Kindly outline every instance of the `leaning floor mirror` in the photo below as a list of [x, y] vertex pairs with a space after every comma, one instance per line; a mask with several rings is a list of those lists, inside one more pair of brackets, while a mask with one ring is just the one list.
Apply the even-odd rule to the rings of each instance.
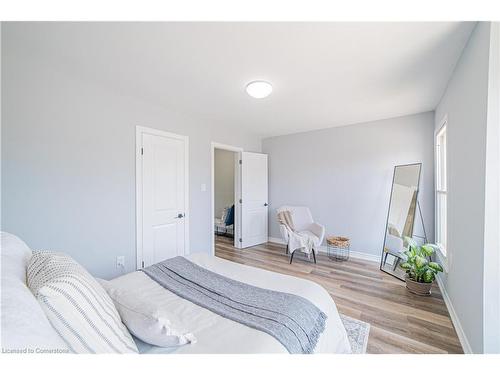
[[395, 166], [394, 171], [388, 212], [386, 226], [380, 269], [404, 281], [405, 271], [400, 266], [406, 258], [404, 252], [408, 246], [404, 237], [413, 237], [414, 225], [418, 202], [418, 195], [421, 167], [421, 163], [402, 165]]

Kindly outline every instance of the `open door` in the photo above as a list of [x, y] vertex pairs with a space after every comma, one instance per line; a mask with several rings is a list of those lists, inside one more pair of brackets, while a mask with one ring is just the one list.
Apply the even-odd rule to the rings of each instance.
[[264, 243], [268, 241], [268, 159], [266, 154], [247, 152], [242, 152], [241, 155], [241, 213], [241, 247], [244, 248]]

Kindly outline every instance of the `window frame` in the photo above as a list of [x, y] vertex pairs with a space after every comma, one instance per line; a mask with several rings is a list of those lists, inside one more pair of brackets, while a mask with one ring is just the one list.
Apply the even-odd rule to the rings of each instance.
[[[440, 223], [441, 221], [438, 208], [439, 197], [444, 195], [446, 202], [445, 225], [444, 230], [446, 238], [444, 250], [440, 247], [436, 254], [437, 258], [443, 266], [446, 272], [448, 271], [448, 266], [450, 255], [448, 243], [448, 189], [449, 191], [448, 176], [448, 119], [446, 114], [442, 120], [441, 120], [439, 128], [435, 131], [434, 138], [434, 146], [435, 160], [434, 164], [435, 170], [435, 187], [434, 191], [435, 205], [435, 231], [436, 243], [438, 243], [438, 237], [440, 232]], [[440, 145], [438, 140], [442, 135], [445, 131], [445, 144], [444, 157], [439, 147]], [[442, 180], [443, 167], [443, 160], [444, 158], [444, 182]], [[440, 185], [443, 183], [444, 187]]]

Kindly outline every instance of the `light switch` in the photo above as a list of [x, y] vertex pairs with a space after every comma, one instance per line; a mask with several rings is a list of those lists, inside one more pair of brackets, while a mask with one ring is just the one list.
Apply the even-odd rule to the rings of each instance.
[[207, 188], [205, 183], [204, 183], [202, 184], [201, 185], [201, 191], [204, 192], [205, 192]]

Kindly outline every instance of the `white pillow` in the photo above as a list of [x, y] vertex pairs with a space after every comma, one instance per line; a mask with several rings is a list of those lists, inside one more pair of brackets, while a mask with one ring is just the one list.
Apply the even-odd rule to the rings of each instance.
[[175, 328], [172, 325], [166, 314], [157, 308], [155, 304], [142, 297], [138, 292], [125, 288], [121, 289], [113, 287], [110, 282], [98, 279], [113, 301], [123, 321], [132, 334], [143, 341], [152, 345], [163, 347], [171, 347], [183, 345], [196, 342], [195, 336], [183, 329]]
[[31, 257], [31, 250], [23, 241], [14, 235], [6, 232], [0, 232], [1, 242], [0, 246], [1, 252], [1, 344], [3, 352], [44, 353], [65, 353], [69, 351], [67, 346], [50, 324], [40, 305], [26, 284], [26, 267]]
[[26, 244], [26, 243], [16, 236], [6, 232], [1, 232], [1, 242], [2, 278], [13, 278], [25, 284], [26, 282], [26, 267], [28, 262], [31, 257], [32, 253], [31, 249]]
[[127, 329], [122, 323], [113, 303], [107, 294], [95, 279], [81, 266], [70, 257], [64, 254], [52, 252], [39, 252], [35, 251], [28, 264], [27, 271], [27, 277], [28, 285], [40, 303], [53, 327], [65, 341], [73, 352], [80, 353], [138, 353], [137, 348]]

